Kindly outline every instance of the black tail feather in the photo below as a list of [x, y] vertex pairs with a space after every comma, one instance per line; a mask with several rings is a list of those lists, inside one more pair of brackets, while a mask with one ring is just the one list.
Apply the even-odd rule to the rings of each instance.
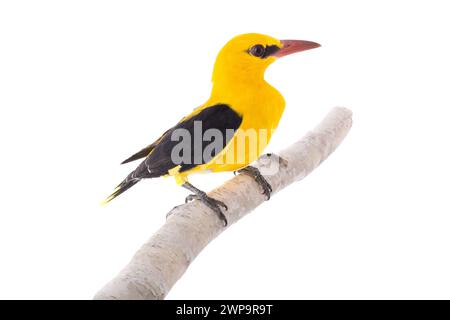
[[130, 179], [132, 180], [125, 179], [122, 183], [117, 186], [113, 193], [102, 202], [102, 204], [106, 204], [133, 186], [141, 180], [139, 179]]
[[154, 149], [154, 146], [152, 145], [149, 146], [141, 150], [128, 158], [122, 162], [120, 163], [123, 164], [128, 163], [134, 161], [148, 156], [150, 152]]

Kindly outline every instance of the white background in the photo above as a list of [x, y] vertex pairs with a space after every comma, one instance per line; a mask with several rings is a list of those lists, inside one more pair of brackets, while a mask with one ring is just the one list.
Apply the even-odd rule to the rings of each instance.
[[[187, 192], [168, 178], [142, 182], [104, 208], [98, 205], [136, 164], [118, 166], [121, 161], [159, 136], [166, 129], [208, 98], [212, 68], [217, 51], [234, 35], [249, 32], [264, 33], [279, 38], [319, 41], [324, 47], [280, 59], [269, 68], [265, 78], [285, 95], [287, 109], [268, 151], [276, 151], [289, 145], [318, 123], [331, 107], [338, 105], [354, 110], [354, 127], [339, 149], [306, 179], [281, 192], [215, 240], [199, 256], [169, 294], [168, 299], [227, 298], [450, 298], [449, 216], [450, 58], [448, 5], [447, 1], [177, 1], [107, 1], [2, 1], [0, 5], [0, 198], [0, 298], [61, 298], [89, 299], [127, 263], [139, 246], [164, 223], [165, 215], [173, 206], [182, 203]], [[220, 184], [232, 174], [194, 176], [191, 181], [208, 190]]]

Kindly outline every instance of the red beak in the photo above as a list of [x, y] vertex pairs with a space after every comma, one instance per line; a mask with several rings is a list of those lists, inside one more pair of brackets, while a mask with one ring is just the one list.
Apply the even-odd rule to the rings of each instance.
[[301, 40], [281, 40], [282, 46], [282, 48], [273, 54], [272, 55], [278, 58], [291, 54], [307, 50], [316, 48], [322, 46], [319, 44], [314, 42]]

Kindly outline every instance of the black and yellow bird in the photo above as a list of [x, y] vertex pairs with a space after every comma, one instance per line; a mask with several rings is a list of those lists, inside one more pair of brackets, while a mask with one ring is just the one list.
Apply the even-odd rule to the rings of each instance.
[[[165, 176], [173, 176], [177, 183], [194, 193], [187, 200], [198, 199], [218, 214], [226, 226], [227, 220], [221, 208], [226, 209], [226, 204], [208, 196], [188, 182], [187, 177], [194, 172], [207, 171], [213, 172], [226, 171], [241, 171], [254, 177], [261, 186], [265, 195], [270, 198], [271, 187], [257, 169], [248, 165], [258, 158], [269, 141], [284, 111], [285, 103], [283, 96], [263, 78], [267, 67], [277, 59], [289, 54], [319, 47], [320, 45], [314, 42], [298, 40], [278, 40], [266, 35], [252, 33], [237, 36], [229, 41], [220, 51], [215, 62], [212, 80], [213, 86], [210, 98], [203, 104], [163, 134], [154, 142], [121, 163], [126, 163], [143, 158], [146, 159], [119, 184], [115, 190], [103, 203], [107, 203], [143, 179]], [[240, 133], [250, 131], [256, 131], [253, 139], [239, 139]], [[184, 134], [191, 135], [180, 152], [180, 138]], [[210, 146], [214, 137], [214, 149]]]

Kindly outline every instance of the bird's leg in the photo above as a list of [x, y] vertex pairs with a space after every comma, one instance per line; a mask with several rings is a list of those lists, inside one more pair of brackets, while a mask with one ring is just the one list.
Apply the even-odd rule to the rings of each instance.
[[222, 211], [223, 210], [219, 207], [223, 207], [226, 211], [228, 208], [223, 202], [210, 197], [203, 191], [197, 188], [188, 182], [186, 181], [181, 186], [185, 188], [194, 193], [186, 197], [186, 203], [193, 200], [199, 200], [215, 212], [224, 223], [225, 226], [227, 226], [228, 222], [226, 217]]
[[237, 171], [240, 173], [248, 175], [255, 179], [256, 182], [262, 187], [263, 191], [263, 194], [268, 198], [265, 200], [269, 200], [271, 196], [272, 191], [272, 187], [271, 186], [264, 177], [263, 177], [258, 168], [252, 166], [248, 166], [244, 168]]

